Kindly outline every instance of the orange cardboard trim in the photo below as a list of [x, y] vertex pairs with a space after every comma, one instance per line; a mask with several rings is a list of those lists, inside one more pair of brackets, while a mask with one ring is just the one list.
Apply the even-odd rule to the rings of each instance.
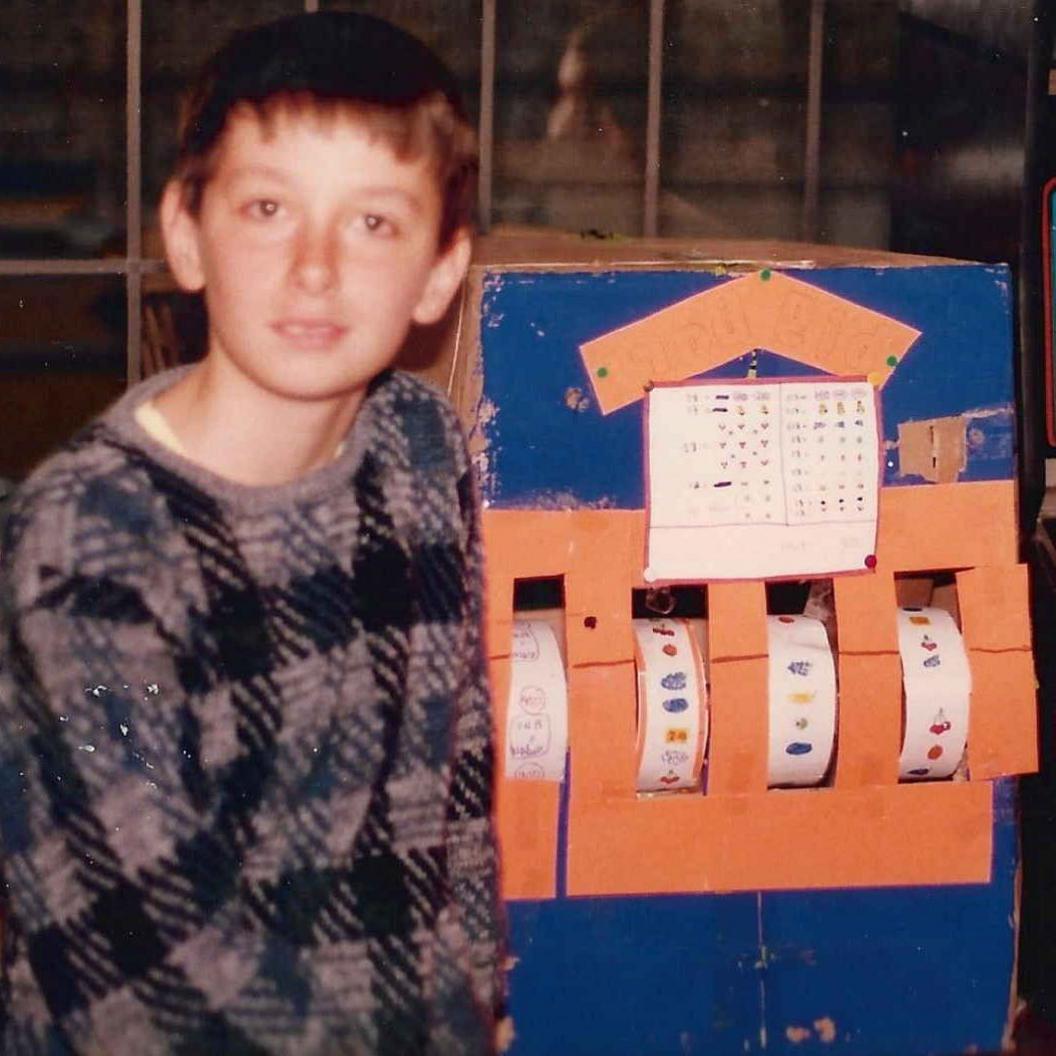
[[968, 772], [973, 781], [1036, 771], [1038, 766], [1036, 697], [1033, 658], [1029, 650], [992, 653], [972, 649], [969, 643], [968, 653], [972, 677], [972, 688], [968, 743]]
[[649, 383], [678, 381], [710, 369], [754, 348], [764, 348], [833, 374], [865, 375], [879, 388], [921, 332], [902, 323], [776, 271], [767, 269], [726, 282], [582, 345], [581, 353], [604, 415], [641, 398]]
[[[839, 789], [895, 784], [898, 780], [902, 733], [902, 672], [899, 654], [895, 652], [870, 655], [841, 654], [838, 659], [839, 682], [838, 727], [834, 784]], [[889, 619], [894, 624], [893, 611]]]
[[501, 851], [501, 889], [504, 899], [546, 899], [556, 897], [557, 840], [560, 787], [558, 782], [505, 779], [506, 724], [510, 678], [510, 661], [508, 657], [490, 661], [490, 670], [493, 698], [493, 715], [498, 779], [495, 791], [495, 815]]
[[[639, 798], [633, 791], [634, 725], [632, 709], [634, 666], [629, 663], [577, 669], [570, 673], [573, 748], [569, 824], [568, 891], [576, 895], [637, 894], [857, 886], [986, 882], [990, 872], [991, 830], [991, 788], [985, 783], [958, 782], [823, 789], [757, 791], [752, 794], [715, 794], [713, 774], [709, 774], [709, 795], [688, 793]], [[712, 686], [712, 759], [718, 759], [719, 699], [744, 680]], [[900, 689], [896, 657], [892, 658], [896, 675], [888, 684], [896, 716]], [[761, 663], [765, 679], [765, 661], [751, 659], [719, 665], [726, 671]], [[892, 770], [897, 762], [898, 729], [889, 747]], [[765, 740], [764, 724], [752, 732]], [[765, 787], [765, 771], [753, 783]], [[765, 702], [765, 684], [758, 698]]]
[[779, 790], [756, 796], [711, 797], [682, 795], [639, 801], [605, 801], [571, 790], [568, 889], [569, 895], [606, 895], [951, 884], [989, 882], [991, 870], [992, 787], [987, 783], [938, 782], [843, 790], [831, 789]]
[[[518, 577], [566, 576], [572, 774], [568, 871], [570, 893], [585, 895], [986, 882], [990, 871], [991, 791], [984, 779], [1037, 767], [1033, 681], [1024, 569], [1015, 565], [1014, 485], [1008, 481], [882, 489], [880, 568], [875, 575], [835, 579], [840, 637], [841, 714], [834, 788], [767, 791], [765, 589], [761, 582], [712, 584], [708, 589], [712, 726], [707, 796], [694, 793], [642, 798], [635, 795], [635, 677], [629, 591], [640, 583], [644, 511], [484, 511], [489, 613], [499, 759], [503, 753], [513, 581]], [[968, 781], [896, 785], [900, 735], [901, 676], [895, 637], [893, 572], [959, 568], [959, 590], [973, 679]], [[508, 898], [549, 898], [555, 891], [559, 787], [556, 783], [499, 781], [496, 812], [504, 851], [503, 894]], [[941, 524], [985, 525], [985, 531], [935, 532]]]
[[1015, 564], [1018, 559], [1015, 482], [996, 481], [890, 487], [880, 488], [878, 567], [894, 572], [904, 572]]

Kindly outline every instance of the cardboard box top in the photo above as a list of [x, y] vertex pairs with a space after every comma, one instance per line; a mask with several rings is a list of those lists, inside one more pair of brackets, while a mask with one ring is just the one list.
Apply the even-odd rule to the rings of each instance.
[[679, 238], [635, 238], [586, 236], [551, 229], [502, 227], [476, 240], [472, 262], [474, 266], [490, 268], [544, 268], [548, 269], [676, 266], [693, 268], [724, 267], [839, 267], [843, 266], [898, 267], [963, 264], [968, 262], [939, 257], [896, 253], [885, 250], [769, 240], [722, 240]]

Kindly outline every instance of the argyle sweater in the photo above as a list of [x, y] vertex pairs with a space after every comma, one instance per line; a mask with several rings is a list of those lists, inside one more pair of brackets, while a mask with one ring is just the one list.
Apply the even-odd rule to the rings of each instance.
[[136, 424], [133, 408], [174, 381], [171, 371], [135, 388], [28, 478], [13, 502], [0, 553], [0, 851], [6, 891], [2, 1049], [5, 1054], [222, 1055], [489, 1053], [503, 993], [495, 844], [491, 821], [492, 741], [480, 628], [480, 550], [473, 484], [458, 421], [442, 398], [413, 377], [389, 371], [374, 382], [338, 459], [285, 486], [249, 487], [219, 478], [159, 445]]

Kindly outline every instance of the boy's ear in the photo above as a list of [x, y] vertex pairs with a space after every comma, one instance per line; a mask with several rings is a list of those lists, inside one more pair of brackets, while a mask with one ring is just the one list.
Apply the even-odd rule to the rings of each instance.
[[182, 186], [174, 179], [165, 186], [160, 205], [160, 225], [168, 265], [180, 287], [190, 293], [204, 288], [204, 277], [200, 253], [198, 222], [190, 213], [185, 204]]
[[442, 318], [467, 271], [472, 251], [472, 241], [468, 230], [462, 227], [453, 236], [448, 246], [439, 253], [431, 269], [422, 294], [412, 313], [413, 322], [425, 325], [437, 322]]

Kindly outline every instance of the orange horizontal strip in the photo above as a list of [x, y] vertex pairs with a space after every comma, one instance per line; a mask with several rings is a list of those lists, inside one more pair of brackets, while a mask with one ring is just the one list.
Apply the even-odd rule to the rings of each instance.
[[1013, 565], [1017, 562], [1016, 489], [1013, 480], [881, 488], [880, 494], [878, 567], [891, 572], [905, 572], [963, 568], [991, 565]]
[[599, 800], [573, 794], [570, 816], [568, 886], [569, 895], [605, 895], [979, 883], [989, 882], [991, 870], [992, 787], [986, 782], [938, 782], [845, 790], [830, 789], [778, 790], [757, 795], [717, 797], [676, 795], [648, 800]]
[[[886, 487], [880, 490], [878, 568], [889, 573], [1015, 565], [1017, 561], [1016, 495], [1013, 481], [977, 482]], [[512, 578], [561, 575], [578, 566], [609, 576], [613, 570], [591, 550], [590, 539], [599, 537], [598, 519], [606, 523], [605, 539], [620, 540], [632, 563], [630, 578], [635, 586], [642, 586], [646, 516], [645, 510], [534, 510], [488, 509], [482, 514], [488, 573]], [[867, 574], [857, 577], [866, 583], [876, 577]], [[636, 540], [644, 540], [640, 551]]]

